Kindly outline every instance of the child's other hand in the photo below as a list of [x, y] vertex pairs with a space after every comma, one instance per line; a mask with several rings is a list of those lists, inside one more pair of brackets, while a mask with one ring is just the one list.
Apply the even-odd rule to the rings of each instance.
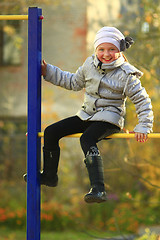
[[143, 133], [135, 132], [135, 137], [138, 142], [146, 142], [148, 138], [148, 135]]
[[46, 76], [47, 68], [47, 64], [44, 59], [41, 65], [41, 75], [45, 77]]

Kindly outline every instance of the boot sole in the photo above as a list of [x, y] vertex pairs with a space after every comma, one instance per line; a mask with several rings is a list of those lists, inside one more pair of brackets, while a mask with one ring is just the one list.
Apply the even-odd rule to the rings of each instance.
[[[44, 181], [40, 181], [40, 185], [44, 185], [48, 187], [57, 187], [58, 185], [58, 179], [56, 182], [50, 183]], [[27, 174], [24, 174], [23, 177], [24, 180], [27, 184]]]
[[101, 203], [107, 201], [107, 199], [95, 198], [90, 196], [89, 198], [89, 196], [85, 196], [84, 199], [85, 202], [90, 203]]
[[42, 185], [44, 185], [50, 187], [57, 187], [58, 186], [58, 182], [56, 183], [51, 184], [43, 183], [39, 183]]

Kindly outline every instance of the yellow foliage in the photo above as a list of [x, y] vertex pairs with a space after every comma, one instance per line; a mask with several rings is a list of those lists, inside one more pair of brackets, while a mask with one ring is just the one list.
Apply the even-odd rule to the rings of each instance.
[[148, 13], [145, 18], [146, 22], [151, 23], [152, 21], [152, 15], [149, 13]]
[[9, 25], [5, 25], [4, 27], [4, 31], [7, 35], [12, 36], [16, 33], [16, 31], [14, 27]]
[[154, 49], [154, 47], [150, 44], [152, 43], [147, 43], [146, 45], [147, 51], [148, 49], [151, 53]]

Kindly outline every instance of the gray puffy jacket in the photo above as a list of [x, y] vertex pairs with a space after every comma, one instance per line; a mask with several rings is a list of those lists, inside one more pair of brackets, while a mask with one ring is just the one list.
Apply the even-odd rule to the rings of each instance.
[[47, 74], [45, 80], [54, 84], [55, 85], [60, 86], [69, 90], [78, 91], [85, 88], [84, 102], [81, 109], [79, 110], [77, 114], [82, 120], [97, 121], [104, 121], [109, 122], [118, 126], [122, 129], [124, 125], [125, 105], [126, 99], [128, 96], [135, 105], [139, 121], [138, 125], [134, 129], [135, 132], [148, 133], [152, 132], [153, 120], [153, 115], [151, 101], [145, 89], [141, 85], [139, 78], [143, 75], [140, 71], [131, 65], [127, 62], [122, 61], [118, 58], [119, 64], [111, 66], [112, 67], [103, 70], [99, 67], [97, 59], [94, 55], [87, 58], [83, 65], [74, 73], [63, 71], [57, 67], [49, 64], [47, 64]]

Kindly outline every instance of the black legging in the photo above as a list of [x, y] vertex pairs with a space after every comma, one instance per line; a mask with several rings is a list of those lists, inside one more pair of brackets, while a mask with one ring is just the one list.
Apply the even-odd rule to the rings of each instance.
[[85, 121], [81, 120], [78, 116], [73, 116], [68, 118], [67, 118], [57, 122], [47, 127], [44, 132], [44, 149], [48, 150], [52, 150], [56, 149], [59, 144], [59, 140], [65, 136], [77, 133], [83, 133], [80, 138], [80, 140], [81, 146], [85, 156], [91, 147], [93, 146], [97, 147], [96, 143], [102, 139], [106, 136], [108, 136], [114, 133], [120, 132], [120, 128], [115, 125], [112, 124], [107, 122], [97, 121]]

